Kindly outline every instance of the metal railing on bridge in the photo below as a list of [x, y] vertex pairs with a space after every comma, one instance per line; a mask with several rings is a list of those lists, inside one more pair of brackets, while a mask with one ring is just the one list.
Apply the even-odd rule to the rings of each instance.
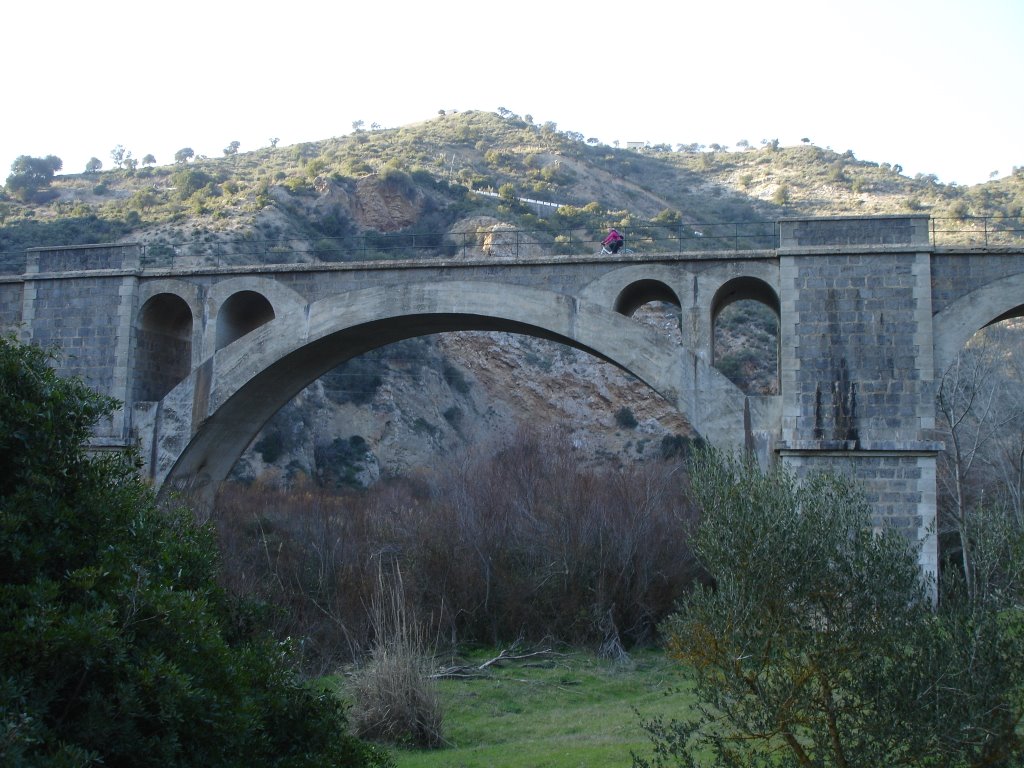
[[[515, 229], [500, 226], [462, 232], [430, 233], [365, 234], [344, 238], [265, 240], [251, 238], [217, 241], [195, 240], [178, 243], [139, 243], [141, 263], [143, 269], [176, 269], [238, 267], [277, 264], [334, 264], [348, 262], [512, 257], [513, 259], [576, 256], [612, 257], [601, 252], [604, 231], [581, 234], [581, 230]], [[779, 225], [775, 220], [672, 225], [640, 224], [616, 228], [626, 236], [622, 258], [634, 254], [654, 257], [717, 252], [736, 252], [776, 249], [779, 241]], [[1020, 246], [1024, 241], [1024, 221], [1021, 217], [983, 216], [930, 219], [929, 230], [931, 245], [977, 247]], [[21, 275], [25, 272], [26, 252], [0, 253], [0, 275]]]
[[1020, 246], [1024, 238], [1024, 217], [1000, 216], [965, 216], [954, 218], [933, 217], [929, 223], [931, 244], [938, 246], [974, 246], [985, 247]]

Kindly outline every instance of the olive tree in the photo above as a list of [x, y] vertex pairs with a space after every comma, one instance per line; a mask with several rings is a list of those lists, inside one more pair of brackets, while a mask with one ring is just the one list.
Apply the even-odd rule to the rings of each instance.
[[[873, 525], [870, 509], [854, 483], [834, 474], [814, 474], [801, 480], [780, 466], [762, 472], [754, 462], [704, 451], [693, 460], [691, 485], [702, 516], [694, 544], [709, 581], [693, 590], [663, 627], [670, 654], [693, 669], [695, 704], [677, 718], [644, 722], [655, 746], [652, 758], [634, 756], [634, 767], [712, 765], [733, 768], [780, 766], [962, 766], [1005, 765], [1021, 755], [1023, 624], [1019, 584], [1012, 580], [991, 581], [987, 601], [967, 601], [952, 574], [936, 608], [929, 583], [918, 566], [916, 550], [899, 531]], [[991, 558], [990, 574], [1020, 573], [1020, 541], [1004, 537]]]
[[42, 202], [54, 196], [47, 191], [55, 174], [62, 169], [62, 160], [58, 157], [51, 155], [41, 158], [22, 155], [15, 159], [11, 166], [11, 173], [6, 180], [6, 187], [9, 194], [16, 199], [25, 202]]

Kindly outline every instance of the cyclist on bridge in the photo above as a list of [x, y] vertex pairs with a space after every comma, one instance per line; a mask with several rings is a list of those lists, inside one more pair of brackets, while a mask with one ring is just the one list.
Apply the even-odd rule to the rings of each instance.
[[609, 232], [607, 236], [602, 242], [602, 253], [611, 254], [617, 253], [624, 244], [624, 237], [613, 227]]

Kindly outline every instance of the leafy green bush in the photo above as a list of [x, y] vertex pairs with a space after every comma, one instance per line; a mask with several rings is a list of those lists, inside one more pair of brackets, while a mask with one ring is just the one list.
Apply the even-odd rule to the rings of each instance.
[[93, 455], [86, 450], [91, 428], [115, 406], [76, 380], [58, 377], [45, 351], [0, 339], [0, 764], [14, 766], [102, 765], [109, 766], [386, 766], [386, 758], [345, 733], [346, 717], [337, 699], [302, 686], [293, 673], [287, 645], [274, 644], [246, 629], [246, 607], [233, 604], [216, 585], [217, 557], [210, 529], [196, 525], [187, 509], [160, 510], [149, 487], [139, 479], [130, 454]]
[[265, 432], [261, 438], [254, 444], [254, 450], [261, 455], [262, 459], [267, 463], [273, 463], [279, 459], [284, 451], [284, 440], [280, 430], [273, 429]]
[[687, 459], [695, 449], [698, 449], [704, 446], [704, 441], [701, 437], [691, 438], [679, 434], [669, 435], [665, 434], [662, 438], [660, 445], [660, 455], [665, 460], [677, 458]]
[[[870, 507], [852, 482], [832, 474], [814, 474], [800, 481], [782, 466], [762, 472], [753, 459], [742, 460], [703, 450], [694, 461], [690, 481], [702, 515], [696, 539], [697, 554], [712, 581], [697, 587], [664, 626], [670, 654], [694, 669], [698, 706], [684, 718], [644, 723], [656, 745], [653, 763], [636, 756], [634, 766], [894, 766], [946, 766], [1019, 765], [1024, 739], [1018, 727], [1024, 714], [1024, 623], [1018, 579], [993, 581], [986, 600], [966, 601], [960, 589], [946, 588], [936, 610], [914, 546], [896, 529], [873, 530]], [[1001, 574], [1022, 572], [1022, 539], [1017, 531], [1015, 548], [1002, 548]]]
[[48, 189], [56, 172], [62, 169], [62, 159], [52, 155], [42, 158], [20, 155], [11, 165], [11, 174], [6, 178], [6, 192], [18, 201], [43, 203], [58, 195]]

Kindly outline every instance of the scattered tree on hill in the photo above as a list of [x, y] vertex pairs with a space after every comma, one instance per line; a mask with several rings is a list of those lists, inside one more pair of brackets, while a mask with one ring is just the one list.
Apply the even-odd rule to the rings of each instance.
[[696, 538], [696, 551], [711, 583], [696, 588], [664, 626], [670, 654], [694, 669], [697, 704], [687, 718], [645, 722], [656, 747], [652, 763], [635, 755], [634, 767], [708, 765], [699, 755], [704, 752], [718, 768], [783, 766], [858, 767], [1018, 765], [1024, 749], [1022, 688], [1024, 684], [1024, 613], [1021, 608], [1024, 539], [997, 526], [979, 526], [978, 545], [988, 569], [976, 575], [978, 600], [965, 600], [962, 579], [950, 574], [935, 609], [914, 548], [896, 529], [873, 530], [869, 506], [850, 481], [826, 473], [799, 481], [782, 467], [762, 472], [755, 462], [702, 451], [692, 463], [691, 485], [702, 515]]
[[174, 156], [174, 160], [176, 164], [185, 164], [196, 155], [191, 147], [184, 147], [176, 152]]
[[92, 157], [87, 163], [85, 169], [85, 173], [96, 173], [102, 169], [102, 163], [97, 157]]
[[228, 146], [224, 148], [223, 152], [226, 157], [231, 157], [237, 154], [240, 146], [240, 142], [236, 140], [230, 142]]
[[8, 194], [22, 202], [44, 202], [52, 197], [48, 190], [55, 173], [62, 169], [62, 160], [58, 157], [51, 155], [41, 158], [21, 155], [12, 163], [11, 168], [12, 173], [7, 177], [6, 186]]
[[150, 166], [156, 164], [156, 157], [152, 154], [148, 154], [143, 157], [142, 162], [142, 166]]
[[217, 552], [210, 530], [197, 526], [188, 510], [162, 510], [137, 474], [133, 457], [127, 454], [92, 455], [87, 449], [91, 428], [115, 406], [77, 380], [57, 376], [45, 351], [2, 337], [0, 349], [0, 764], [14, 766], [239, 766], [385, 766], [385, 757], [345, 733], [345, 716], [337, 699], [300, 684], [292, 671], [287, 646], [267, 641], [252, 629], [253, 606], [234, 605], [216, 585]]
[[118, 144], [111, 150], [111, 157], [114, 162], [115, 167], [120, 169], [125, 166], [132, 157], [131, 151], [125, 149], [124, 145]]

